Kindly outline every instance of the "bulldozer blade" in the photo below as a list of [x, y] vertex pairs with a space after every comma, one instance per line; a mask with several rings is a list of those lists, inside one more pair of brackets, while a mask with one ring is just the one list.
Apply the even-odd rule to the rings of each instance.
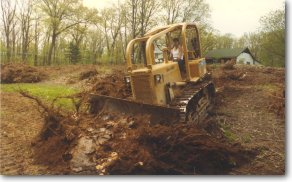
[[94, 94], [90, 94], [90, 99], [89, 101], [90, 105], [89, 112], [92, 114], [97, 114], [103, 111], [115, 113], [123, 113], [135, 115], [142, 114], [146, 114], [150, 116], [150, 121], [153, 125], [158, 123], [163, 124], [178, 122], [179, 120], [179, 113], [180, 113], [179, 109], [170, 107], [141, 103], [134, 101], [123, 99], [116, 98], [108, 96]]

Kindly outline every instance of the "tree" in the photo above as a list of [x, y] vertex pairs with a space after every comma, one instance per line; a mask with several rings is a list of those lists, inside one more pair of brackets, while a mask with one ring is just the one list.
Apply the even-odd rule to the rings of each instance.
[[80, 58], [80, 52], [79, 48], [75, 43], [71, 42], [69, 45], [69, 57], [70, 63], [76, 64], [79, 60]]
[[285, 11], [284, 9], [282, 10], [278, 10], [270, 12], [268, 15], [262, 17], [260, 20], [261, 28], [260, 26], [261, 42], [261, 46], [262, 50], [260, 56], [263, 61], [267, 64], [273, 66], [285, 66]]
[[102, 24], [101, 22], [102, 30], [103, 30], [106, 42], [107, 51], [107, 55], [111, 62], [113, 62], [113, 54], [116, 46], [116, 42], [122, 25], [122, 20], [120, 15], [119, 17], [120, 8], [118, 7], [112, 7], [110, 8], [109, 8], [102, 10], [101, 15], [102, 13], [101, 19], [102, 17]]
[[216, 38], [216, 47], [217, 49], [228, 48], [233, 48], [233, 45], [235, 40], [233, 36], [231, 35], [233, 34], [226, 34], [222, 35], [217, 35]]
[[[56, 43], [57, 39], [60, 34], [77, 25], [81, 23], [87, 22], [93, 16], [92, 11], [87, 11], [88, 9], [83, 6], [79, 0], [41, 0], [41, 1], [38, 6], [41, 11], [44, 12], [45, 16], [46, 16], [44, 20], [48, 25], [48, 26], [51, 30], [51, 43], [49, 48], [48, 57], [48, 65], [50, 65], [52, 61], [52, 57], [53, 53], [55, 55], [55, 51]], [[79, 18], [82, 17], [84, 18]]]
[[11, 60], [11, 42], [13, 31], [15, 32], [16, 20], [16, 3], [15, 1], [13, 5], [11, 0], [1, 0], [2, 21], [3, 25], [4, 32], [5, 38], [6, 48], [7, 54], [6, 52], [7, 57], [7, 61], [10, 62]]
[[217, 36], [215, 30], [211, 28], [203, 28], [202, 30], [201, 28], [200, 35], [201, 47], [202, 55], [206, 55], [207, 52], [216, 48], [217, 40]]
[[100, 58], [101, 58], [102, 55], [104, 50], [104, 45], [105, 43], [103, 34], [101, 30], [97, 29], [93, 30], [90, 30], [85, 38], [86, 40], [84, 41], [88, 48], [91, 56], [91, 59], [94, 64], [97, 63], [97, 59]]
[[161, 16], [163, 21], [167, 24], [171, 24], [181, 22], [196, 22], [201, 24], [201, 26], [207, 23], [210, 16], [210, 10], [209, 6], [206, 2], [205, 0], [184, 0], [186, 1], [180, 0], [162, 0], [162, 12]]
[[163, 21], [167, 24], [172, 24], [179, 20], [180, 12], [180, 5], [182, 1], [178, 0], [163, 0], [162, 3], [162, 8], [163, 6], [164, 14], [167, 16], [162, 16]]
[[31, 25], [32, 19], [32, 11], [33, 5], [32, 0], [28, 0], [26, 1], [22, 1], [20, 9], [20, 13], [19, 17], [21, 30], [22, 55], [22, 61], [27, 63], [27, 58], [29, 46], [29, 44], [31, 40], [30, 35], [30, 31], [32, 24]]

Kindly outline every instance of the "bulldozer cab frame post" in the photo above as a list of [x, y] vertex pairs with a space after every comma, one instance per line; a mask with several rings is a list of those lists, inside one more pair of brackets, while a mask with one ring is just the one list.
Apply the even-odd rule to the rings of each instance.
[[[146, 42], [146, 49], [141, 51], [145, 51], [146, 57], [146, 63], [145, 67], [147, 67], [150, 71], [155, 63], [155, 60], [153, 54], [153, 42], [160, 37], [169, 33], [176, 30], [181, 30], [180, 39], [183, 50], [186, 74], [186, 81], [192, 81], [192, 80], [196, 81], [199, 77], [198, 74], [191, 74], [190, 67], [190, 62], [191, 60], [189, 55], [191, 54], [195, 55], [197, 62], [201, 62], [202, 61], [201, 56], [201, 48], [199, 32], [197, 27], [196, 24], [192, 23], [178, 23], [180, 24], [175, 24], [169, 25], [162, 27], [156, 28], [145, 34], [144, 37], [134, 39], [130, 41], [127, 47], [126, 52], [126, 57], [128, 69], [128, 72], [131, 72], [133, 69], [132, 63], [133, 59], [132, 52], [133, 54], [133, 48], [136, 43], [142, 42]], [[191, 30], [197, 39], [196, 42], [197, 50], [189, 50], [187, 45], [187, 41], [188, 37], [187, 34], [187, 30]], [[169, 46], [163, 50], [163, 63], [167, 63], [172, 60], [168, 60], [167, 52], [169, 49], [170, 45], [166, 45]], [[170, 42], [169, 39], [168, 42]], [[193, 78], [196, 77], [195, 79]]]

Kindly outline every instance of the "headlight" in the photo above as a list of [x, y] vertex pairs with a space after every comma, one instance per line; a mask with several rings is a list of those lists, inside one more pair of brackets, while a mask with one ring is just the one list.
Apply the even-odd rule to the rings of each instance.
[[155, 77], [154, 78], [156, 83], [160, 83], [162, 80], [162, 75], [158, 74], [153, 76]]
[[130, 76], [126, 76], [125, 75], [124, 80], [126, 84], [130, 84], [131, 80], [131, 77]]

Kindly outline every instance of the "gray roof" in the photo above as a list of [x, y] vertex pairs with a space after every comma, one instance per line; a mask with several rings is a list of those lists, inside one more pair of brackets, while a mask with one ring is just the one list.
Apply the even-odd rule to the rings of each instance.
[[217, 49], [209, 51], [206, 55], [205, 54], [206, 59], [214, 59], [231, 58], [235, 58], [241, 54], [241, 53], [246, 52], [244, 53], [249, 53], [253, 58], [254, 60], [254, 56], [251, 53], [249, 49], [246, 47], [244, 48], [231, 48]]

